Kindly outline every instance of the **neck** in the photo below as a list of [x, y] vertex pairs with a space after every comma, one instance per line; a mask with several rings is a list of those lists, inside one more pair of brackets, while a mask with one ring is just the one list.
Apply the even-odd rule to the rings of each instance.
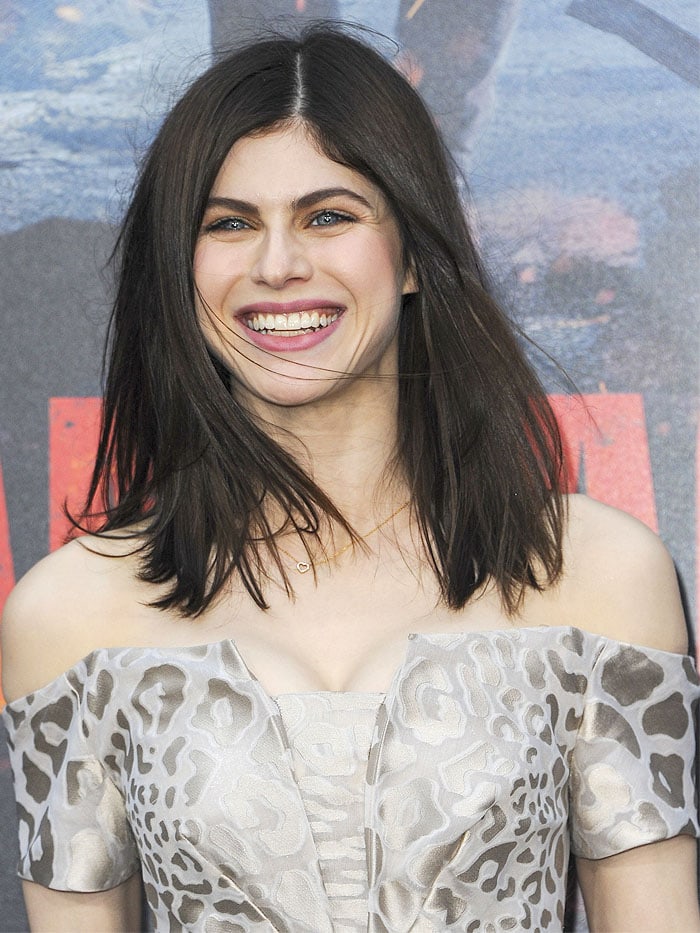
[[398, 433], [397, 413], [398, 393], [396, 384], [385, 382], [373, 385], [369, 379], [350, 403], [343, 392], [342, 397], [326, 399], [300, 406], [266, 408], [263, 416], [274, 439], [290, 452], [329, 496], [358, 531], [379, 520], [406, 501], [408, 494], [400, 477], [395, 475], [394, 464]]

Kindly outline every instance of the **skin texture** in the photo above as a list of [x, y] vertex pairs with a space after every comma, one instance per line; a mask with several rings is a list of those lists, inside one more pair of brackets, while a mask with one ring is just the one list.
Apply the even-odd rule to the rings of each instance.
[[[149, 607], [159, 590], [137, 580], [138, 562], [128, 541], [77, 539], [46, 558], [25, 576], [6, 603], [2, 632], [4, 690], [9, 701], [48, 683], [96, 647], [194, 645], [231, 638], [268, 694], [326, 690], [384, 692], [402, 660], [410, 632], [460, 632], [536, 625], [573, 626], [619, 640], [676, 652], [687, 650], [686, 631], [673, 563], [657, 536], [635, 519], [579, 495], [571, 498], [561, 580], [543, 593], [529, 592], [516, 616], [507, 616], [493, 587], [488, 586], [462, 610], [453, 612], [443, 605], [407, 508], [368, 539], [366, 549], [351, 549], [303, 577], [295, 577], [296, 599], [290, 600], [274, 576], [269, 591], [270, 610], [262, 613], [235, 582], [219, 601], [195, 621]], [[366, 180], [323, 156], [298, 126], [239, 142], [226, 162], [211, 195], [248, 203], [245, 212], [218, 201], [207, 212], [194, 259], [201, 299], [198, 311], [209, 344], [234, 373], [234, 390], [309, 470], [361, 533], [370, 531], [408, 499], [408, 491], [390, 468], [396, 441], [396, 328], [402, 294], [416, 287], [400, 249], [399, 234], [380, 194]], [[683, 838], [656, 843], [596, 862], [580, 861], [581, 880], [592, 930], [700, 931], [695, 891], [694, 842]], [[139, 917], [137, 882], [132, 879], [112, 891], [96, 895], [69, 894], [24, 885], [33, 930], [131, 930]], [[253, 347], [236, 313], [250, 305], [321, 298], [345, 309], [330, 334], [306, 349]], [[291, 561], [304, 557], [296, 538], [281, 539]], [[326, 527], [327, 551], [332, 554], [347, 542]], [[306, 197], [329, 186], [354, 192], [315, 199]], [[339, 220], [334, 212], [355, 218]]]
[[23, 882], [23, 890], [31, 931], [38, 933], [73, 933], [77, 930], [89, 930], [101, 933], [137, 933], [141, 928], [141, 893], [139, 876], [135, 875], [126, 882], [111, 890], [91, 894], [62, 892], [55, 892], [30, 882]]
[[[390, 377], [396, 370], [396, 340], [402, 294], [415, 289], [410, 276], [405, 272], [398, 230], [382, 193], [360, 174], [327, 158], [310, 138], [302, 124], [294, 125], [239, 141], [226, 159], [213, 187], [195, 253], [195, 281], [200, 294], [199, 319], [211, 348], [234, 374], [238, 395], [248, 401], [262, 417], [276, 416], [269, 406], [310, 405], [338, 392], [346, 406], [357, 376]], [[246, 327], [239, 313], [245, 308], [283, 309], [300, 301], [312, 308], [343, 311], [337, 323], [317, 335], [322, 340], [306, 350], [303, 338], [275, 338], [280, 350], [275, 355], [255, 343], [257, 334]]]

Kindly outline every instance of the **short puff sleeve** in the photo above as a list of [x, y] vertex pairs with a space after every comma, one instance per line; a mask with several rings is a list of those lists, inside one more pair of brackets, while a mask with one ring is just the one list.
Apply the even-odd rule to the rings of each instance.
[[572, 852], [587, 859], [599, 859], [652, 842], [682, 834], [699, 835], [694, 782], [695, 734], [694, 715], [699, 695], [697, 674], [690, 658], [669, 652], [606, 641], [596, 660], [589, 679], [585, 705], [571, 762], [570, 809]]
[[124, 798], [94, 748], [83, 712], [81, 694], [66, 674], [46, 687], [8, 705], [1, 716], [7, 732], [18, 814], [20, 857], [18, 872], [20, 877], [57, 890], [91, 892], [109, 889], [123, 882], [138, 869], [138, 852], [128, 823]]

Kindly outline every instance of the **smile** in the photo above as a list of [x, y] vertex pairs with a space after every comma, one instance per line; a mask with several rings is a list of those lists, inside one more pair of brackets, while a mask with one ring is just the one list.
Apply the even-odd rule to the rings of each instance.
[[273, 333], [278, 336], [293, 336], [310, 333], [329, 326], [337, 320], [340, 314], [339, 310], [293, 312], [289, 313], [253, 313], [244, 320], [247, 328], [264, 334]]

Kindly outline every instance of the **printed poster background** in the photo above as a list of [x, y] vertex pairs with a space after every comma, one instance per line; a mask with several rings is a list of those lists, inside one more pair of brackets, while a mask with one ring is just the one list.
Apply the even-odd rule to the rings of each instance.
[[[562, 365], [584, 398], [572, 398], [566, 380], [541, 354], [533, 355], [556, 402], [568, 442], [571, 486], [632, 512], [660, 532], [676, 561], [690, 620], [696, 605], [697, 483], [697, 305], [700, 288], [698, 184], [699, 14], [697, 0], [327, 0], [209, 0], [95, 0], [58, 4], [45, 0], [0, 0], [0, 525], [0, 604], [18, 577], [62, 539], [61, 501], [83, 488], [100, 389], [101, 346], [108, 309], [109, 277], [104, 268], [139, 159], [169, 105], [215, 53], [272, 25], [284, 28], [317, 16], [359, 21], [389, 38], [377, 46], [406, 72], [430, 103], [473, 190], [481, 240], [508, 307], [530, 336]], [[15, 869], [14, 812], [5, 747], [0, 755], [0, 931], [27, 930]], [[580, 911], [571, 924], [586, 929]]]

